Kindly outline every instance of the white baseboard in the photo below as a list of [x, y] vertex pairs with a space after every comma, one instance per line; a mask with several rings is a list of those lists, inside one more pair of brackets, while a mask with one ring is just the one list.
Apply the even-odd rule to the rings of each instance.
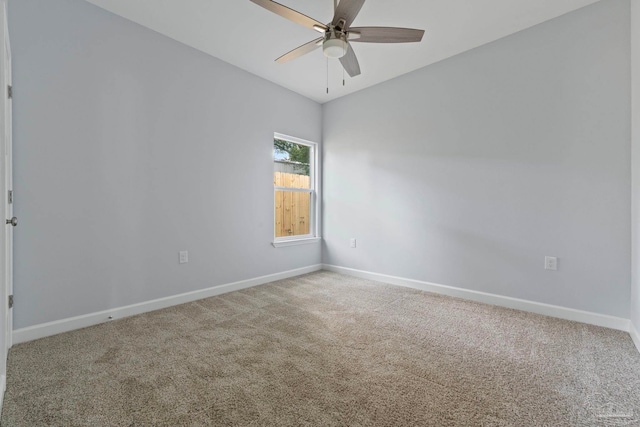
[[640, 352], [640, 334], [638, 330], [632, 322], [630, 322], [629, 332], [634, 343], [638, 351]]
[[14, 330], [13, 335], [13, 345], [49, 336], [106, 322], [112, 320], [139, 314], [218, 295], [264, 284], [321, 270], [323, 266], [319, 264], [311, 266], [255, 278], [217, 286], [205, 289], [126, 306], [59, 320]]
[[418, 289], [424, 291], [456, 297], [508, 308], [515, 309], [563, 319], [575, 321], [629, 332], [630, 328], [630, 320], [613, 316], [584, 311], [504, 296], [459, 288], [410, 279], [359, 270], [337, 266], [324, 264], [323, 269], [330, 271], [390, 284]]
[[[326, 265], [316, 265], [213, 287], [117, 308], [59, 320], [14, 330], [12, 339], [13, 344], [17, 344], [102, 323], [115, 319], [139, 314], [218, 295], [264, 284], [317, 271], [322, 269], [362, 278], [470, 300], [540, 314], [629, 332], [640, 352], [640, 335], [628, 319], [514, 298], [399, 277], [325, 264]], [[2, 400], [0, 395], [0, 409]], [[0, 387], [4, 387], [3, 381]]]
[[3, 406], [4, 397], [6, 390], [6, 376], [4, 375], [0, 375], [0, 413], [1, 413]]

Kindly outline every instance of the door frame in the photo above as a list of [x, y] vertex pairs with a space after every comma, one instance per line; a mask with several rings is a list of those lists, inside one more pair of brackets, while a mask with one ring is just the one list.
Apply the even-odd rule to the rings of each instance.
[[12, 187], [12, 101], [9, 95], [8, 89], [11, 84], [11, 54], [9, 38], [7, 12], [7, 0], [0, 0], [0, 22], [3, 28], [0, 32], [0, 46], [4, 47], [0, 58], [0, 95], [4, 101], [0, 103], [0, 150], [4, 155], [0, 164], [0, 210], [2, 214], [0, 228], [0, 265], [2, 269], [0, 276], [0, 330], [0, 400], [0, 410], [2, 406], [6, 385], [6, 365], [8, 352], [12, 345], [13, 311], [8, 304], [9, 296], [13, 294], [13, 226], [5, 224], [5, 219], [13, 216], [13, 205], [9, 202], [8, 192]]

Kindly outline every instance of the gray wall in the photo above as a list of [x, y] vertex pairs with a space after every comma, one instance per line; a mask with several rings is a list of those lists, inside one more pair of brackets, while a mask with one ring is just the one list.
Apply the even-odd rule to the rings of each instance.
[[632, 179], [632, 221], [633, 235], [631, 302], [631, 320], [636, 330], [640, 332], [640, 3], [636, 1], [631, 4], [631, 32], [632, 84]]
[[[324, 245], [323, 259], [326, 263], [623, 317], [629, 316], [631, 258], [630, 177], [630, 5], [628, 0], [607, 0], [374, 87], [324, 105]], [[543, 269], [544, 255], [559, 256], [559, 271], [552, 272]], [[349, 237], [358, 238], [358, 248], [349, 249]]]
[[[21, 222], [15, 233], [15, 328], [23, 327], [315, 264], [321, 261], [319, 244], [275, 249], [270, 244], [273, 234], [272, 139], [274, 131], [321, 142], [321, 107], [312, 101], [100, 9], [81, 0], [22, 0], [10, 2], [9, 19], [14, 75], [15, 212]], [[178, 250], [189, 250], [189, 264], [178, 265]]]

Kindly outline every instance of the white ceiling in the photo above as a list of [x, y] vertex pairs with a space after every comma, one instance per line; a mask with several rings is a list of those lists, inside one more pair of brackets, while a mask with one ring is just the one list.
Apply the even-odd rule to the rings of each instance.
[[[317, 32], [298, 25], [268, 11], [247, 0], [86, 0], [91, 3], [273, 82], [314, 100], [322, 103], [379, 83], [460, 53], [593, 3], [598, 0], [367, 0], [352, 26], [393, 26], [426, 29], [422, 43], [387, 44], [353, 43], [362, 71], [362, 75], [352, 78], [346, 75], [346, 86], [342, 87], [342, 68], [337, 60], [329, 60], [329, 94], [326, 93], [327, 62], [320, 49], [285, 64], [274, 63], [276, 58], [296, 47], [318, 37]], [[333, 14], [333, 0], [279, 0], [283, 4], [322, 22], [329, 22]]]

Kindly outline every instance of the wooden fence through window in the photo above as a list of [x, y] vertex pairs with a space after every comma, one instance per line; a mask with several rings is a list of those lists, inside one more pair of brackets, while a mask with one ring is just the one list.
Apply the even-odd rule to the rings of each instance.
[[[275, 191], [275, 233], [276, 237], [281, 237], [303, 235], [310, 234], [310, 197], [310, 193], [306, 192], [297, 192], [281, 190]], [[310, 189], [310, 177], [305, 175], [295, 174], [280, 172], [274, 172], [274, 185], [277, 187], [300, 188], [305, 189]]]

